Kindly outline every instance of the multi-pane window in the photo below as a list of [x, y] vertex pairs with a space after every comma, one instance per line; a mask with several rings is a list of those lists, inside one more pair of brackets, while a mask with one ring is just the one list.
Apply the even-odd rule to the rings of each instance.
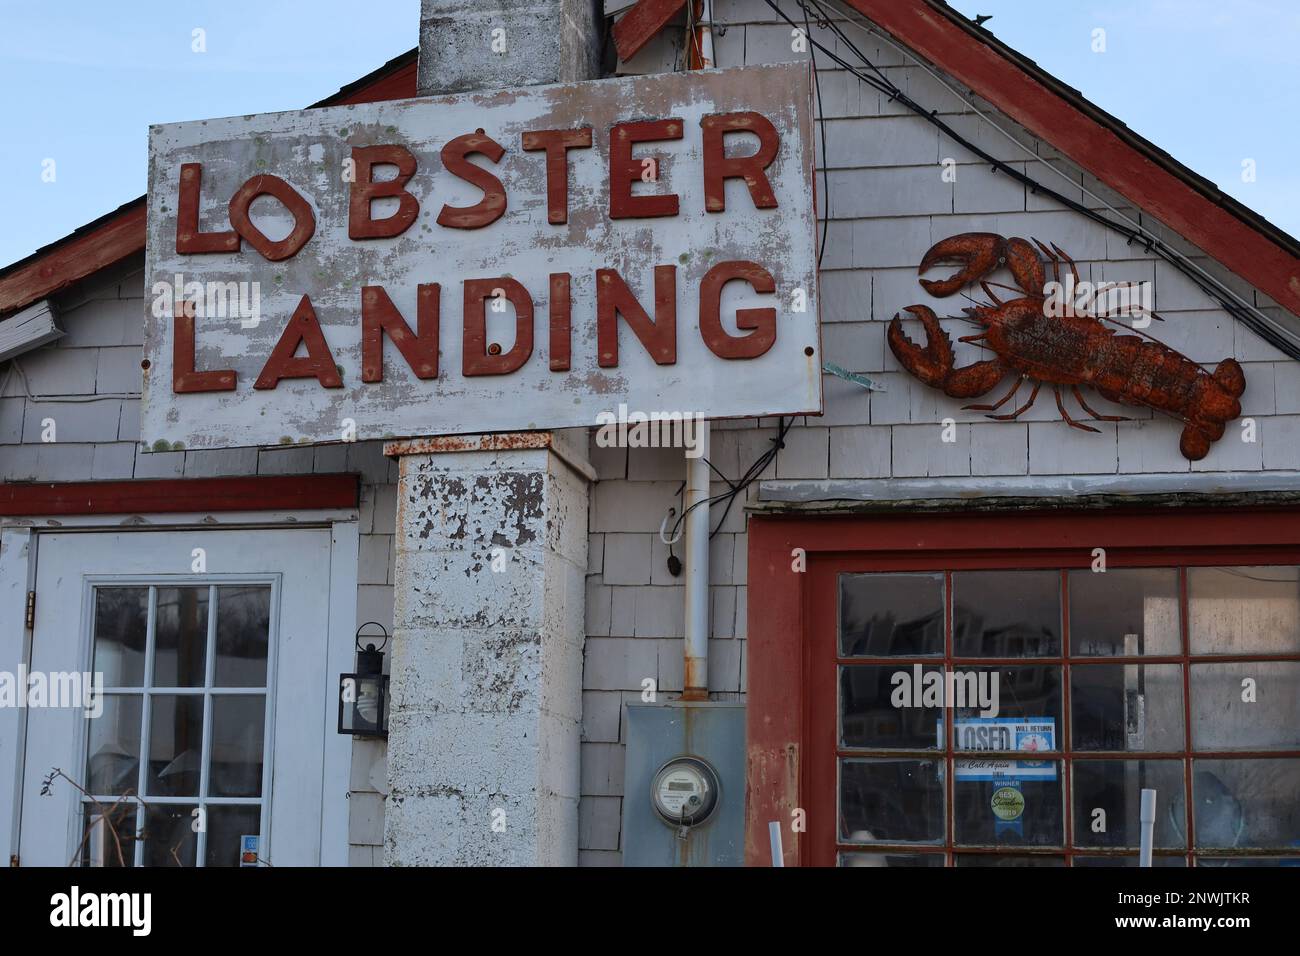
[[236, 866], [244, 853], [257, 854], [265, 824], [266, 784], [264, 765], [267, 732], [272, 592], [270, 584], [136, 584], [94, 588], [92, 671], [104, 674], [104, 713], [88, 722], [84, 776], [82, 865], [110, 866]]
[[1136, 865], [1141, 792], [1156, 790], [1155, 865], [1300, 865], [1300, 572], [1292, 566], [910, 571], [838, 575], [836, 778], [838, 859], [841, 865]]

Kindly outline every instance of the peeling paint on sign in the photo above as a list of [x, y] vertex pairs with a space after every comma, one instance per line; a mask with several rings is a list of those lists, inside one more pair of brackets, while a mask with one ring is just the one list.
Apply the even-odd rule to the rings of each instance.
[[821, 406], [809, 83], [805, 65], [660, 75], [163, 125], [151, 128], [143, 441], [202, 448], [442, 435], [592, 425], [622, 402], [637, 411], [699, 413], [715, 418], [820, 412]]

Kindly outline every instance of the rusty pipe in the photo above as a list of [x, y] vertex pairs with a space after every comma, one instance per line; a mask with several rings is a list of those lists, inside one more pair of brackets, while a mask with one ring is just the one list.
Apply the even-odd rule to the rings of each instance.
[[714, 67], [714, 46], [711, 26], [712, 14], [712, 0], [700, 0], [697, 7], [697, 36], [699, 64], [697, 68], [704, 69], [710, 69]]
[[709, 422], [697, 418], [695, 422], [695, 449], [687, 449], [686, 461], [685, 516], [685, 596], [684, 682], [682, 700], [708, 700], [709, 588], [709, 467], [707, 460], [709, 453]]

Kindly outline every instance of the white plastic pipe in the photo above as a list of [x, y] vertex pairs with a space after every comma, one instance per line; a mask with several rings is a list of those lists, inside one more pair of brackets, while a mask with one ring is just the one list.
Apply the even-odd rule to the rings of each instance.
[[686, 456], [685, 524], [685, 631], [683, 700], [708, 700], [709, 585], [709, 538], [710, 508], [707, 502], [709, 494], [709, 425], [707, 421], [697, 420], [695, 457]]
[[769, 833], [771, 849], [772, 867], [784, 867], [781, 825], [779, 821], [769, 821]]
[[1156, 789], [1143, 789], [1141, 793], [1140, 814], [1140, 844], [1139, 867], [1152, 867], [1153, 834], [1156, 815]]

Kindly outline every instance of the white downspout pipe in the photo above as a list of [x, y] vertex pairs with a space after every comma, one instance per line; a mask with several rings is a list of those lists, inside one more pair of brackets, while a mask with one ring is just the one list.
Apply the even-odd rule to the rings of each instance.
[[[694, 457], [686, 456], [685, 523], [685, 623], [683, 700], [708, 700], [708, 645], [710, 626], [709, 528], [710, 523], [709, 484], [710, 425], [705, 419], [694, 418], [695, 440]], [[711, 24], [711, 0], [702, 0], [698, 7], [696, 38], [699, 45], [699, 68], [709, 69], [714, 65], [714, 51]]]
[[685, 610], [684, 685], [682, 700], [708, 700], [708, 645], [710, 624], [709, 601], [709, 541], [710, 507], [707, 501], [709, 494], [709, 422], [698, 417], [694, 420], [696, 446], [693, 450], [694, 456], [686, 455], [685, 524]]

